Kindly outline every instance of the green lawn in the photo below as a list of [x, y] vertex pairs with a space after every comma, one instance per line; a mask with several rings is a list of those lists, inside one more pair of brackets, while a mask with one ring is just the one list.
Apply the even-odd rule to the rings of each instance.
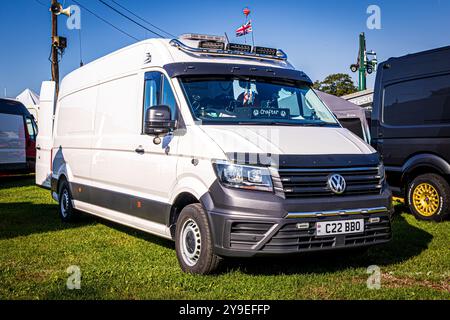
[[[348, 253], [327, 253], [303, 255], [290, 258], [234, 260], [225, 262], [218, 274], [209, 276], [196, 276], [184, 274], [180, 271], [172, 243], [143, 233], [85, 215], [78, 224], [62, 225], [57, 215], [56, 206], [48, 191], [34, 187], [33, 178], [0, 178], [0, 299], [450, 299], [450, 222], [438, 224], [417, 221], [409, 214], [397, 214], [394, 221], [394, 240], [388, 245], [370, 249], [367, 254], [358, 256]], [[66, 286], [67, 276], [66, 269], [72, 265], [80, 266], [82, 274], [81, 290], [68, 290]], [[370, 265], [378, 265], [382, 271], [381, 290], [369, 290], [365, 284], [369, 275], [365, 272]]]

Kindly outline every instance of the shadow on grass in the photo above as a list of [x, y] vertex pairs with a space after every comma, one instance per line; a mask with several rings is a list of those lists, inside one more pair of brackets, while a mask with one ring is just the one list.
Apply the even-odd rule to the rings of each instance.
[[97, 223], [104, 225], [117, 231], [125, 233], [130, 236], [162, 246], [169, 249], [176, 249], [173, 241], [163, 238], [157, 236], [134, 228], [123, 225], [95, 216], [89, 216], [90, 219]]
[[433, 237], [430, 233], [411, 225], [400, 215], [394, 217], [393, 226], [393, 237], [392, 241], [386, 244], [370, 248], [367, 252], [358, 254], [353, 251], [341, 250], [337, 251], [325, 251], [313, 253], [306, 253], [292, 256], [270, 257], [246, 259], [232, 259], [226, 260], [222, 265], [220, 272], [240, 271], [246, 274], [255, 275], [301, 274], [307, 273], [316, 274], [320, 274], [345, 270], [351, 268], [366, 268], [373, 264], [381, 267], [403, 262], [416, 256], [428, 248], [428, 244], [432, 241]]
[[36, 204], [29, 202], [22, 202], [20, 203], [0, 203], [0, 239], [11, 239], [21, 236], [25, 236], [53, 231], [57, 231], [71, 229], [81, 227], [92, 224], [102, 224], [117, 231], [126, 233], [131, 236], [169, 248], [174, 250], [174, 246], [171, 241], [125, 226], [97, 217], [82, 213], [74, 223], [63, 223], [58, 215], [57, 204]]
[[27, 174], [29, 175], [20, 175], [4, 176], [0, 176], [0, 189], [7, 189], [24, 187], [33, 186], [35, 185], [35, 176], [31, 174]]
[[88, 217], [82, 216], [76, 223], [70, 224], [62, 223], [58, 215], [57, 205], [45, 204], [37, 204], [29, 202], [20, 202], [18, 203], [0, 203], [0, 239], [10, 239], [22, 236], [69, 229], [76, 228], [92, 223], [92, 219]]

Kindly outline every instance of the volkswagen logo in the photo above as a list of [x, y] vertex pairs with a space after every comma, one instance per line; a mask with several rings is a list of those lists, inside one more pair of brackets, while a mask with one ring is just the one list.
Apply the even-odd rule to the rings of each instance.
[[342, 176], [338, 174], [334, 174], [328, 177], [328, 186], [331, 190], [334, 193], [339, 195], [344, 193], [346, 189], [346, 182], [343, 176]]

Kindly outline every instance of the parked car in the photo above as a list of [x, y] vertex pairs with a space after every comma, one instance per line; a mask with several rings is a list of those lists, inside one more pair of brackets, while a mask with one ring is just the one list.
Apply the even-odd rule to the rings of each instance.
[[37, 128], [33, 117], [29, 112], [24, 105], [16, 101], [7, 99], [0, 99], [0, 175], [5, 175], [30, 173], [35, 171], [35, 165], [36, 155], [35, 144], [37, 132]]
[[387, 173], [387, 180], [395, 195], [404, 197], [411, 211], [418, 219], [441, 221], [450, 215], [450, 51], [450, 46], [433, 50], [413, 54], [398, 58], [392, 58], [381, 64], [377, 74], [372, 119], [372, 130], [373, 146], [382, 154]]
[[[214, 271], [222, 257], [246, 257], [366, 247], [388, 242], [391, 238], [390, 216], [392, 212], [391, 193], [385, 182], [384, 168], [378, 153], [363, 141], [342, 127], [312, 89], [312, 82], [306, 74], [293, 68], [283, 50], [230, 44], [220, 36], [186, 35], [178, 39], [151, 39], [133, 45], [84, 66], [64, 78], [56, 106], [50, 161], [38, 160], [40, 169], [38, 185], [50, 175], [53, 198], [59, 202], [59, 213], [64, 222], [72, 220], [79, 210], [175, 241], [176, 252], [183, 271], [204, 274]], [[51, 117], [47, 117], [47, 127], [51, 127]], [[41, 94], [42, 98], [53, 94]]]

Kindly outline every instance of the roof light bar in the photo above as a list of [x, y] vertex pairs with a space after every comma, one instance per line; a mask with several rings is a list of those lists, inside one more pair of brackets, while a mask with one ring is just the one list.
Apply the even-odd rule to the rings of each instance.
[[[244, 47], [240, 48], [236, 46], [232, 46], [228, 45], [226, 50], [221, 49], [219, 45], [216, 46], [202, 45], [198, 48], [191, 47], [185, 44], [181, 41], [177, 39], [170, 40], [170, 45], [179, 49], [186, 52], [197, 54], [204, 54], [209, 55], [245, 58], [249, 58], [263, 60], [270, 60], [287, 61], [287, 56], [281, 49], [277, 49], [263, 48], [266, 50], [255, 50], [255, 48], [249, 52]], [[188, 35], [184, 35], [179, 39], [192, 40], [198, 40], [193, 38], [197, 36], [204, 37], [215, 37], [217, 36], [194, 35], [190, 34]], [[221, 41], [214, 39], [203, 39], [201, 40], [211, 41], [215, 42], [220, 43]]]
[[238, 44], [233, 43], [229, 43], [228, 46], [228, 50], [233, 51], [246, 52], [251, 53], [252, 49], [252, 48], [250, 45]]
[[194, 40], [203, 41], [201, 40], [208, 41], [225, 42], [227, 41], [225, 37], [224, 36], [210, 35], [200, 34], [196, 34], [190, 33], [192, 34], [184, 34], [179, 37], [180, 40]]

